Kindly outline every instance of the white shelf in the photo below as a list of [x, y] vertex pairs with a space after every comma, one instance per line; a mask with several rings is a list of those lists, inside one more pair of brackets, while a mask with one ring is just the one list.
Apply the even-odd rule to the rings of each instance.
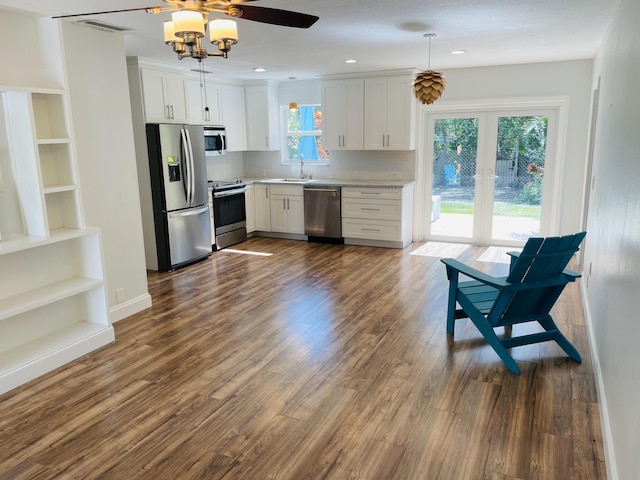
[[20, 251], [64, 241], [72, 239], [95, 234], [100, 230], [96, 228], [88, 227], [83, 229], [77, 229], [63, 228], [52, 230], [49, 236], [45, 237], [26, 235], [6, 240], [0, 241], [0, 255], [15, 253]]
[[70, 144], [71, 140], [68, 138], [45, 138], [41, 139], [38, 139], [37, 142], [40, 145], [61, 144]]
[[59, 193], [60, 192], [74, 191], [78, 188], [77, 187], [76, 185], [46, 185], [43, 189], [45, 194]]
[[18, 346], [13, 349], [0, 353], [0, 394], [1, 394], [98, 348], [114, 340], [113, 326], [80, 321], [42, 337]]
[[0, 321], [13, 316], [26, 312], [89, 290], [98, 287], [102, 285], [102, 280], [79, 277], [74, 277], [6, 298], [0, 299], [2, 307], [0, 307]]
[[17, 91], [5, 92], [4, 112], [9, 124], [8, 147], [16, 168], [13, 173], [18, 195], [18, 207], [23, 214], [25, 235], [0, 241], [0, 314], [0, 394], [14, 388], [114, 340], [114, 331], [110, 324], [105, 289], [101, 237], [98, 228], [85, 228], [81, 205], [80, 188], [67, 101], [63, 91]]

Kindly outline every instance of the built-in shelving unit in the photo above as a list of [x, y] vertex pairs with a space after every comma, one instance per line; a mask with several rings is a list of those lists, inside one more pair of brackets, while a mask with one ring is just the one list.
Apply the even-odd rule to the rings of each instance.
[[56, 90], [23, 90], [3, 92], [10, 153], [13, 160], [15, 180], [25, 227], [25, 235], [0, 241], [0, 367], [0, 393], [5, 392], [61, 365], [112, 341], [115, 335], [109, 320], [104, 281], [104, 271], [100, 230], [84, 226], [74, 151], [65, 94]]

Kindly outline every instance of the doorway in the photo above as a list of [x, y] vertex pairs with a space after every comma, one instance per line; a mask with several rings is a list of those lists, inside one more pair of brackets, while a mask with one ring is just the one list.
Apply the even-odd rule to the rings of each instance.
[[431, 240], [472, 243], [479, 245], [521, 246], [529, 237], [543, 235], [551, 230], [553, 191], [549, 191], [550, 177], [554, 170], [558, 121], [557, 109], [538, 107], [498, 110], [426, 113], [423, 128], [425, 167], [417, 172], [417, 181], [423, 185], [426, 199], [431, 199], [423, 209], [430, 220], [422, 222], [425, 238]]

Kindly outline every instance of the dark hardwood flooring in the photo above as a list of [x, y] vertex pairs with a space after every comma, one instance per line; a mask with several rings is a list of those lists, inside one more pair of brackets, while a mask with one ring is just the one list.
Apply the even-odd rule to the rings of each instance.
[[[274, 254], [269, 257], [218, 251], [210, 259], [174, 273], [150, 273], [148, 279], [154, 307], [115, 324], [117, 341], [0, 397], [0, 479], [408, 479], [461, 480], [606, 479], [598, 404], [578, 283], [569, 285], [553, 311], [557, 323], [582, 354], [582, 365], [569, 360], [555, 344], [540, 344], [512, 350], [523, 372], [519, 377], [509, 372], [468, 321], [459, 320], [454, 342], [445, 333], [447, 283], [444, 267], [436, 256], [412, 255], [422, 244], [399, 250], [320, 244], [255, 237], [235, 248]], [[497, 276], [506, 272], [507, 264], [476, 261], [486, 248], [469, 247], [457, 257]]]

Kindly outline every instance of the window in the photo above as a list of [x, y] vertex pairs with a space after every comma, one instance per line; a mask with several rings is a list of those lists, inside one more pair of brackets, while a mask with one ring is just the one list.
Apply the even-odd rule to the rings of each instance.
[[304, 105], [295, 110], [291, 110], [286, 107], [282, 107], [283, 128], [286, 137], [283, 143], [287, 147], [282, 150], [282, 163], [287, 164], [294, 164], [299, 163], [301, 159], [307, 164], [324, 165], [329, 165], [329, 154], [322, 148], [322, 113], [320, 105]]

